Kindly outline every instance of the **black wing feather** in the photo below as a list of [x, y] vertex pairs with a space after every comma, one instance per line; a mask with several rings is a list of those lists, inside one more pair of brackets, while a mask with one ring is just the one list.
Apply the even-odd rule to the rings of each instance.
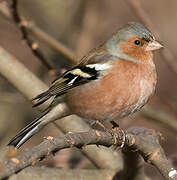
[[[43, 103], [49, 99], [53, 96], [59, 96], [64, 94], [69, 90], [79, 85], [87, 83], [92, 80], [97, 79], [98, 75], [98, 73], [94, 68], [90, 68], [85, 66], [77, 66], [66, 72], [61, 76], [57, 78], [57, 79], [53, 81], [52, 85], [47, 91], [40, 94], [33, 99], [31, 100], [36, 102], [35, 103], [33, 106], [34, 107], [35, 107]], [[83, 73], [80, 74], [74, 73], [73, 74], [74, 70], [78, 70]], [[85, 77], [81, 74], [84, 73], [88, 75], [89, 76]]]

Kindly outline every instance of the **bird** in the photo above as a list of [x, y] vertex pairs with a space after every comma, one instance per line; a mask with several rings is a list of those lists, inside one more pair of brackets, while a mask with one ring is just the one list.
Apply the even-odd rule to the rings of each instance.
[[61, 99], [66, 103], [71, 113], [79, 116], [82, 118], [94, 121], [98, 121], [102, 123], [107, 122], [114, 122], [119, 119], [127, 116], [141, 109], [153, 95], [155, 90], [157, 79], [156, 67], [153, 61], [153, 51], [163, 47], [154, 37], [150, 31], [143, 25], [137, 22], [129, 22], [117, 31], [108, 39], [102, 44], [88, 52], [88, 54], [84, 56], [78, 64], [65, 72], [56, 79], [53, 82], [48, 90], [38, 95], [32, 100], [34, 103], [33, 107], [37, 107], [50, 99], [53, 99], [47, 110], [38, 118], [21, 130], [15, 137], [11, 139], [8, 145], [18, 148], [40, 130], [40, 125], [42, 121], [42, 117], [46, 115], [58, 103], [60, 103]]

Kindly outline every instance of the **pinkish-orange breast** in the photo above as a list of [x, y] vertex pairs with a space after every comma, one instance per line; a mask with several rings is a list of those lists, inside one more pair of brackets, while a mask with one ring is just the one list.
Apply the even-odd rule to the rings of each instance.
[[103, 121], [108, 121], [123, 117], [134, 112], [139, 109], [147, 102], [149, 98], [153, 93], [155, 88], [156, 80], [156, 73], [155, 68], [152, 64], [139, 64], [123, 60], [119, 60], [117, 64], [109, 72], [106, 76], [88, 84], [82, 85], [71, 90], [66, 94], [66, 101], [69, 107], [73, 113], [80, 116], [84, 118]]

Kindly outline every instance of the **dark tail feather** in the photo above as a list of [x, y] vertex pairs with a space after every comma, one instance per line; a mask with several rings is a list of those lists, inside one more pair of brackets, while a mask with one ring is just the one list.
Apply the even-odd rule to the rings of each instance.
[[43, 113], [40, 117], [36, 119], [29, 124], [23, 129], [14, 137], [12, 138], [8, 144], [8, 146], [15, 146], [13, 147], [18, 148], [22, 145], [30, 138], [40, 130], [42, 128], [39, 125], [42, 120], [41, 118], [47, 114], [50, 110], [47, 110], [47, 111]]
[[46, 91], [46, 92], [40, 94], [33, 99], [31, 100], [33, 101], [37, 100], [37, 102], [32, 106], [35, 107], [43, 103], [48, 100], [51, 96], [49, 92], [50, 91]]

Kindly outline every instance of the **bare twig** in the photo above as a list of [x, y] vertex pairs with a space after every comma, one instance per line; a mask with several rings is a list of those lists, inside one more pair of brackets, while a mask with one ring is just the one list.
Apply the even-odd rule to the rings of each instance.
[[[158, 39], [160, 40], [163, 39], [159, 37], [159, 35], [156, 30], [152, 22], [147, 14], [144, 10], [144, 9], [141, 4], [141, 1], [139, 0], [126, 0], [127, 4], [132, 9], [136, 15], [146, 26], [150, 28]], [[176, 59], [172, 52], [165, 46], [165, 47], [161, 52], [162, 57], [170, 68], [177, 74], [177, 62], [175, 61]]]
[[27, 44], [30, 48], [35, 56], [38, 57], [49, 70], [54, 69], [52, 66], [47, 60], [43, 54], [39, 49], [38, 47], [38, 43], [32, 40], [28, 37], [28, 33], [24, 25], [21, 25], [24, 24], [24, 22], [22, 23], [21, 17], [19, 16], [18, 11], [18, 0], [12, 0], [12, 3], [10, 7], [11, 7], [11, 11], [14, 22], [17, 24], [20, 29], [22, 34], [22, 38]]
[[[38, 94], [49, 88], [41, 81], [31, 72], [13, 56], [0, 47], [0, 73], [10, 81], [27, 99], [31, 99]], [[86, 148], [82, 150], [93, 163], [99, 168], [120, 169], [120, 165], [121, 163], [116, 160], [118, 158], [108, 150], [106, 150], [92, 146], [93, 147]], [[61, 129], [65, 132], [74, 131], [79, 132], [83, 131], [87, 131], [91, 128], [83, 121], [75, 117], [75, 118], [72, 116], [67, 118], [67, 120], [61, 118], [58, 124]], [[54, 117], [59, 117], [64, 113], [66, 109], [64, 104], [60, 104], [54, 109], [50, 112], [48, 117], [48, 121], [52, 121]], [[46, 103], [45, 105], [40, 108], [46, 108]], [[58, 110], [56, 109], [59, 108]]]
[[22, 25], [43, 41], [49, 45], [62, 54], [66, 57], [69, 58], [67, 59], [73, 62], [71, 63], [75, 63], [74, 64], [78, 62], [77, 58], [75, 57], [74, 52], [65, 46], [61, 43], [56, 40], [49, 35], [43, 31], [34, 23], [24, 20], [23, 22], [22, 20]]
[[[27, 30], [31, 32], [41, 40], [52, 47], [52, 48], [56, 50], [62, 54], [74, 63], [74, 64], [77, 63], [77, 59], [74, 54], [74, 52], [55, 39], [48, 34], [41, 30], [34, 22], [30, 22], [23, 17], [21, 20], [20, 26], [24, 27]], [[2, 2], [0, 6], [0, 13], [6, 17], [7, 18], [11, 20], [13, 20], [12, 12], [11, 14], [10, 11], [7, 5], [7, 2]]]
[[[136, 156], [130, 158], [133, 159], [137, 158], [137, 152], [142, 155], [143, 159], [148, 163], [155, 166], [164, 178], [164, 179], [168, 180], [177, 179], [177, 171], [173, 169], [172, 165], [171, 164], [167, 159], [163, 150], [159, 143], [159, 135], [153, 130], [141, 127], [133, 127], [129, 129], [128, 129], [127, 133], [128, 133], [126, 138], [130, 141], [126, 144], [129, 145], [122, 150], [125, 154], [125, 156], [131, 153], [131, 155]], [[136, 179], [137, 180], [143, 179], [145, 178], [141, 178], [144, 174], [142, 169], [138, 169], [142, 166], [141, 160], [140, 159], [136, 159], [136, 161], [128, 163], [125, 165], [127, 166], [125, 176], [128, 180], [129, 178], [126, 177], [131, 177], [132, 180]], [[134, 173], [136, 172], [136, 171], [142, 173], [140, 174]], [[136, 152], [133, 155], [132, 152]], [[137, 163], [138, 164], [135, 164], [133, 163]]]
[[0, 178], [8, 177], [9, 176], [15, 173], [28, 166], [29, 166], [42, 159], [51, 153], [53, 153], [57, 151], [65, 148], [78, 147], [82, 147], [86, 145], [92, 145], [94, 144], [99, 145], [103, 145], [108, 147], [116, 143], [114, 137], [117, 137], [117, 145], [121, 145], [123, 139], [123, 135], [124, 135], [120, 129], [120, 131], [116, 131], [113, 135], [108, 132], [104, 132], [92, 130], [88, 131], [90, 132], [74, 133], [69, 133], [62, 137], [55, 137], [57, 138], [52, 137], [48, 137], [40, 144], [36, 146], [31, 149], [27, 150], [23, 153], [17, 156], [5, 161], [2, 165], [2, 171], [0, 174]]
[[[106, 131], [104, 132], [95, 130], [91, 130], [87, 132], [75, 133], [69, 133], [62, 137], [48, 137], [40, 144], [30, 149], [15, 157], [11, 157], [7, 159], [1, 164], [2, 170], [0, 174], [0, 178], [8, 177], [30, 165], [34, 164], [48, 155], [57, 151], [65, 148], [78, 147], [80, 148], [86, 145], [93, 145], [91, 144], [102, 145], [108, 147], [115, 145], [120, 146], [122, 143], [124, 138], [124, 134], [121, 129], [116, 129], [111, 132]], [[141, 154], [145, 161], [155, 166], [163, 176], [167, 180], [177, 179], [177, 174], [176, 170], [174, 170], [169, 162], [166, 157], [163, 150], [160, 145], [158, 139], [158, 134], [155, 133], [155, 131], [146, 129], [141, 127], [136, 127], [129, 129], [129, 132], [126, 136], [125, 146], [123, 150], [125, 153], [130, 151], [135, 152]], [[136, 167], [135, 161], [132, 166], [132, 162], [127, 166]]]

